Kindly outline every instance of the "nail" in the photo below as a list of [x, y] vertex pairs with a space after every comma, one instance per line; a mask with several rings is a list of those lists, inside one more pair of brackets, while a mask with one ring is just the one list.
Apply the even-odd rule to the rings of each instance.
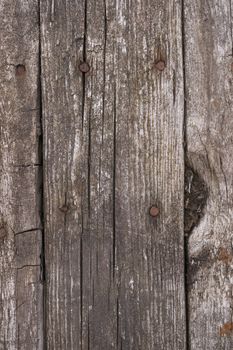
[[23, 76], [25, 74], [26, 70], [25, 66], [22, 64], [18, 64], [16, 67], [15, 72], [16, 76]]
[[150, 216], [154, 217], [158, 216], [159, 212], [159, 211], [158, 207], [154, 206], [151, 206], [150, 211], [149, 209]]
[[88, 63], [86, 62], [82, 62], [79, 66], [79, 70], [83, 73], [87, 73], [90, 69], [90, 67]]
[[160, 60], [155, 63], [155, 67], [160, 71], [163, 71], [165, 68], [165, 62], [162, 60]]

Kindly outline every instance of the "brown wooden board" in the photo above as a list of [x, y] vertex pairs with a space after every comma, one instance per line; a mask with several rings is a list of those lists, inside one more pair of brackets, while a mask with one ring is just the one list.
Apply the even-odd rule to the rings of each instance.
[[41, 193], [40, 121], [39, 84], [39, 38], [38, 9], [37, 1], [13, 0], [1, 0], [0, 5], [0, 137], [1, 142], [0, 151], [0, 349], [14, 350], [18, 349], [31, 350], [43, 350], [43, 285], [41, 279], [41, 259], [42, 228], [40, 216], [42, 191]]
[[[232, 1], [201, 1], [186, 1], [184, 14], [186, 91], [186, 122], [187, 162], [196, 174], [195, 180], [196, 199], [204, 195], [197, 188], [206, 188], [208, 193], [200, 222], [192, 231], [188, 241], [189, 264], [188, 269], [189, 330], [190, 349], [201, 350], [223, 349], [228, 350], [233, 349], [233, 334], [232, 311], [233, 304], [232, 293], [233, 264], [232, 245], [233, 214], [232, 210], [233, 178], [232, 165], [233, 143], [233, 100], [232, 77], [233, 68], [232, 33]], [[191, 193], [193, 190], [193, 184], [190, 180], [189, 187]], [[194, 208], [196, 213], [199, 208]]]
[[233, 342], [232, 303], [232, 184], [231, 157], [233, 149], [231, 120], [233, 99], [232, 82], [232, 1], [150, 0], [127, 1], [105, 0], [60, 1], [56, 0], [30, 1], [2, 0], [0, 6], [0, 238], [0, 349], [123, 350], [160, 349], [189, 350], [232, 349]]
[[[46, 324], [48, 349], [128, 349], [185, 349], [184, 245], [183, 238], [183, 184], [184, 180], [183, 143], [183, 106], [184, 102], [181, 19], [181, 1], [151, 1], [124, 2], [110, 1], [41, 1], [42, 75], [44, 139], [44, 179], [46, 282]], [[149, 213], [151, 205], [159, 207], [159, 216], [151, 217]]]

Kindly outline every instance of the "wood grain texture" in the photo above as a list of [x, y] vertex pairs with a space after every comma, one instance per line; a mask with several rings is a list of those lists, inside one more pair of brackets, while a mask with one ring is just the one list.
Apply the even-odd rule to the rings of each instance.
[[47, 349], [73, 350], [82, 348], [82, 268], [82, 235], [84, 224], [83, 220], [85, 184], [87, 180], [87, 169], [84, 165], [87, 160], [84, 150], [85, 143], [83, 130], [84, 84], [82, 73], [77, 69], [83, 57], [84, 33], [84, 1], [41, 1], [41, 27], [42, 89], [44, 157], [44, 202], [46, 273], [46, 311]]
[[[46, 295], [47, 321], [47, 349], [123, 349], [167, 349], [185, 350], [184, 262], [183, 225], [183, 101], [182, 35], [181, 30], [181, 1], [175, 1], [101, 1], [77, 1], [65, 2], [48, 0], [41, 3], [43, 117], [44, 125], [45, 235], [47, 288]], [[149, 217], [149, 209], [152, 204], [159, 205], [160, 215], [156, 218]], [[87, 61], [91, 70], [86, 73], [80, 72], [79, 66], [82, 61]], [[155, 66], [160, 67], [165, 61], [165, 68], [162, 72]]]
[[233, 144], [232, 136], [233, 128], [232, 112], [233, 108], [232, 69], [233, 65], [232, 36], [232, 1], [217, 0], [209, 1], [191, 1], [185, 0], [185, 62], [187, 97], [186, 95], [187, 109], [186, 114], [187, 154], [188, 162], [196, 172], [205, 182], [208, 188], [209, 195], [204, 215], [199, 224], [192, 232], [189, 241], [189, 321], [190, 350], [222, 349], [227, 350], [233, 348], [232, 316], [232, 276], [233, 263], [232, 240], [233, 218], [232, 213], [233, 177], [232, 166]]
[[39, 42], [38, 10], [37, 1], [9, 1], [1, 0], [0, 5], [0, 88], [1, 92], [0, 103], [0, 137], [1, 141], [0, 156], [0, 291], [0, 349], [17, 350], [15, 349], [38, 350], [43, 348], [42, 286], [40, 278], [41, 230], [40, 209], [41, 191], [40, 160], [39, 153], [40, 125], [38, 80], [39, 64], [38, 58]]

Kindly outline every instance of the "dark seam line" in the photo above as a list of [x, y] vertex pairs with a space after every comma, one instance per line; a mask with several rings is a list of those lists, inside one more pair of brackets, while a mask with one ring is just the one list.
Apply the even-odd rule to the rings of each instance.
[[230, 0], [229, 4], [230, 14], [230, 26], [231, 42], [231, 47], [232, 45], [231, 50], [231, 54], [233, 57], [233, 30], [232, 26], [233, 28], [232, 19], [233, 21], [232, 17], [233, 13], [232, 15], [232, 9], [231, 0]]
[[114, 122], [113, 139], [113, 278], [115, 278], [116, 258], [116, 87], [114, 87], [114, 119], [113, 124]]
[[[183, 140], [184, 160], [184, 170], [183, 179], [185, 179], [185, 169], [187, 149], [187, 115], [186, 92], [186, 81], [185, 58], [185, 19], [184, 0], [182, 0], [181, 7], [181, 21], [182, 29], [181, 27], [182, 33], [182, 53], [183, 75], [183, 81], [184, 103], [183, 126]], [[184, 266], [185, 300], [185, 322], [186, 330], [185, 328], [186, 336], [186, 350], [190, 350], [189, 326], [189, 306], [188, 283], [188, 271], [189, 263], [188, 244], [188, 240], [183, 231], [184, 237]], [[184, 211], [184, 203], [183, 204], [183, 213]], [[183, 224], [184, 222], [184, 216], [183, 218]], [[183, 183], [184, 185], [184, 180]]]
[[41, 253], [40, 257], [41, 261], [40, 265], [41, 267], [41, 276], [40, 278], [43, 285], [43, 349], [46, 350], [47, 348], [47, 343], [46, 320], [46, 269], [45, 248], [45, 244], [44, 211], [44, 150], [43, 127], [43, 113], [42, 90], [42, 56], [41, 51], [42, 53], [41, 32], [41, 5], [40, 0], [38, 0], [38, 21], [39, 33], [38, 64], [38, 77], [39, 109], [40, 127], [39, 150], [38, 149], [39, 155], [39, 161], [41, 165], [39, 169], [40, 177], [40, 216], [42, 228], [41, 231], [42, 238], [41, 249]]
[[14, 233], [14, 236], [16, 236], [27, 233], [39, 231], [42, 231], [42, 228], [33, 228], [29, 229], [22, 231]]
[[[83, 243], [84, 227], [83, 200], [83, 190], [82, 192], [82, 215], [81, 213], [82, 219], [82, 227], [80, 239], [80, 340], [81, 350], [83, 349], [83, 281], [84, 276], [83, 271]], [[82, 135], [84, 132], [84, 117], [85, 113], [86, 89], [86, 77], [84, 71], [82, 74], [82, 113], [81, 111], [82, 117]], [[83, 62], [86, 62], [86, 50], [87, 28], [87, 0], [84, 0], [84, 23], [83, 46]], [[90, 162], [89, 158], [90, 154], [90, 119], [89, 122], [89, 131], [88, 160], [88, 170], [87, 168], [88, 174], [87, 173], [88, 181], [88, 211], [90, 211], [90, 183], [89, 185], [90, 177]]]

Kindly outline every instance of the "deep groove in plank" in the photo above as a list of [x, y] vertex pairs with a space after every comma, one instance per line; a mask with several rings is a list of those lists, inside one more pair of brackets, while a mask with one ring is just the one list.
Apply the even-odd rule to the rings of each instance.
[[[84, 26], [83, 43], [83, 62], [86, 62], [86, 45], [87, 27], [87, 0], [85, 0], [84, 5]], [[84, 71], [82, 74], [82, 93], [83, 91], [82, 100], [82, 127], [83, 129], [84, 121], [84, 117], [85, 99], [85, 91], [86, 79]]]
[[[83, 230], [83, 209], [82, 211], [82, 225], [80, 241], [80, 336], [81, 350], [83, 349], [82, 339], [83, 327]], [[83, 202], [82, 204], [82, 209], [83, 207]]]
[[85, 100], [85, 73], [82, 73], [82, 131], [84, 127], [84, 116]]
[[88, 0], [85, 0], [84, 7], [84, 32], [83, 49], [83, 58], [84, 62], [85, 62], [87, 58], [86, 55], [86, 48], [87, 32], [87, 14]]
[[[80, 241], [80, 336], [81, 350], [83, 349], [83, 277], [83, 245], [84, 225], [84, 210], [83, 206], [84, 204], [83, 202], [84, 198], [83, 198], [82, 199], [82, 227]], [[84, 22], [83, 45], [83, 62], [86, 62], [86, 48], [87, 26], [87, 0], [85, 0], [84, 3]], [[86, 88], [86, 78], [85, 73], [82, 73], [82, 130], [84, 134], [84, 120], [85, 108], [86, 94], [85, 96]], [[88, 211], [90, 214], [90, 166], [89, 162], [90, 148], [90, 124], [89, 126], [89, 138], [88, 143], [89, 141], [88, 150], [88, 167], [87, 171], [88, 181]], [[82, 197], [83, 197], [83, 192], [82, 190]]]
[[[184, 165], [185, 163], [187, 149], [186, 134], [186, 126], [187, 112], [186, 99], [186, 95], [185, 64], [185, 25], [184, 18], [185, 20], [184, 7], [184, 0], [182, 0], [181, 16], [182, 34], [182, 48], [183, 70], [183, 83], [184, 99], [183, 132], [183, 136], [184, 158]], [[185, 289], [185, 304], [186, 336], [186, 350], [190, 350], [189, 327], [189, 307], [188, 284], [188, 265], [189, 261], [188, 248], [188, 238], [187, 238], [184, 233], [184, 265], [185, 263], [184, 269], [185, 277], [184, 275]], [[184, 168], [184, 172], [183, 176], [185, 181], [185, 165]], [[184, 205], [185, 207], [185, 202]]]
[[[232, 49], [231, 53], [233, 57], [233, 26], [232, 21], [230, 21], [230, 25], [231, 39], [232, 43], [231, 47], [232, 45]], [[231, 19], [233, 15], [232, 11], [232, 7], [231, 0], [229, 0], [230, 17]]]
[[117, 296], [117, 311], [116, 309], [117, 315], [117, 319], [116, 332], [117, 338], [116, 342], [117, 350], [118, 350], [119, 346], [119, 299]]
[[89, 315], [88, 318], [88, 331], [87, 335], [88, 339], [88, 350], [92, 350], [90, 348], [90, 328]]
[[115, 191], [116, 183], [116, 87], [114, 90], [114, 124], [113, 141], [114, 145], [113, 143], [113, 278], [115, 277], [116, 257], [116, 210], [115, 205], [116, 195]]
[[45, 287], [46, 279], [45, 254], [45, 243], [44, 220], [44, 170], [43, 166], [44, 154], [43, 126], [43, 117], [42, 110], [43, 112], [42, 99], [42, 66], [41, 49], [42, 51], [41, 44], [41, 11], [40, 0], [38, 0], [38, 14], [39, 36], [39, 48], [38, 53], [39, 55], [38, 59], [39, 69], [38, 79], [39, 97], [39, 108], [40, 126], [39, 151], [40, 171], [40, 211], [41, 223], [42, 227], [41, 232], [42, 241], [41, 246], [41, 266], [40, 264], [41, 272], [41, 283], [43, 283], [43, 327], [42, 325], [43, 333], [43, 349], [46, 350], [47, 348], [46, 324], [46, 291]]
[[185, 298], [186, 316], [186, 350], [190, 350], [190, 346], [189, 331], [189, 307], [188, 288], [188, 264], [189, 260], [188, 247], [188, 238], [185, 237], [184, 240], [184, 253], [185, 255], [184, 260], [185, 264], [184, 268], [185, 274]]
[[92, 141], [91, 136], [91, 113], [89, 110], [88, 127], [88, 171], [87, 175], [88, 181], [88, 215], [89, 219], [91, 215], [91, 182], [90, 178], [91, 176], [91, 144]]
[[104, 123], [105, 105], [105, 92], [106, 74], [106, 51], [107, 33], [107, 22], [106, 5], [106, 1], [104, 0], [104, 39], [103, 56], [103, 92], [102, 109], [102, 143], [103, 145], [104, 127]]

